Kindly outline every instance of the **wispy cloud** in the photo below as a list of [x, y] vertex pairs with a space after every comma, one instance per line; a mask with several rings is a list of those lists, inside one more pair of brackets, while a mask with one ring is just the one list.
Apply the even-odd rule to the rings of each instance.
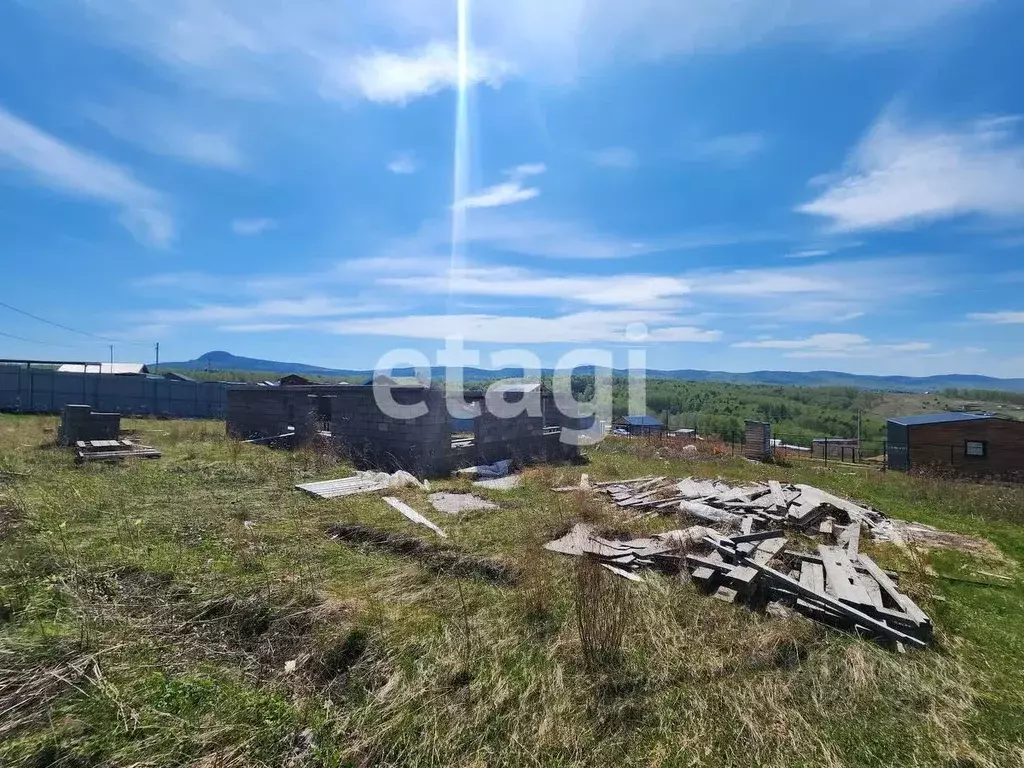
[[389, 336], [426, 339], [442, 339], [449, 336], [461, 336], [467, 340], [486, 343], [526, 344], [565, 343], [603, 343], [635, 342], [635, 331], [638, 325], [647, 329], [645, 340], [702, 343], [714, 342], [722, 338], [719, 331], [674, 324], [672, 317], [644, 311], [584, 312], [551, 317], [488, 314], [416, 315], [400, 317], [378, 317], [334, 322], [325, 327], [338, 334]]
[[911, 226], [932, 221], [973, 214], [999, 218], [1024, 218], [1024, 143], [1017, 132], [1018, 118], [983, 119], [959, 128], [909, 127], [892, 113], [881, 118], [849, 157], [845, 169], [825, 181], [827, 188], [818, 198], [797, 208], [802, 212], [828, 218], [837, 231], [869, 230]]
[[972, 313], [967, 316], [972, 320], [996, 324], [1024, 324], [1024, 311], [1002, 311], [990, 313]]
[[277, 227], [276, 220], [269, 218], [253, 218], [249, 219], [236, 219], [231, 222], [231, 228], [237, 234], [243, 236], [255, 236]]
[[829, 255], [831, 251], [823, 249], [809, 249], [792, 252], [785, 255], [784, 258], [793, 259], [815, 258]]
[[234, 135], [226, 131], [190, 124], [171, 109], [147, 97], [134, 96], [126, 98], [120, 107], [94, 106], [87, 109], [87, 114], [96, 122], [116, 137], [133, 143], [154, 154], [178, 158], [196, 165], [227, 170], [239, 170], [245, 165], [245, 160]]
[[642, 305], [649, 308], [663, 306], [669, 299], [677, 307], [679, 298], [689, 293], [691, 289], [686, 281], [669, 276], [635, 274], [631, 275], [604, 275], [554, 276], [514, 267], [455, 269], [445, 274], [429, 277], [383, 277], [380, 284], [425, 293], [502, 297], [535, 298], [551, 299], [606, 306], [621, 306]]
[[591, 162], [598, 167], [622, 170], [628, 170], [636, 168], [639, 162], [636, 152], [626, 147], [609, 147], [590, 153], [589, 157]]
[[459, 208], [492, 208], [510, 205], [532, 199], [540, 195], [540, 190], [536, 187], [525, 186], [527, 179], [532, 176], [536, 176], [546, 172], [546, 166], [542, 163], [521, 164], [505, 172], [510, 180], [484, 189], [459, 201], [455, 205]]
[[931, 349], [931, 344], [926, 342], [910, 342], [887, 344], [874, 344], [866, 337], [859, 334], [837, 333], [826, 333], [798, 339], [776, 339], [772, 338], [740, 342], [733, 344], [734, 348], [788, 350], [787, 357], [839, 357], [868, 356], [882, 354], [925, 352]]
[[[384, 50], [357, 57], [353, 62], [345, 61], [333, 69], [332, 82], [342, 89], [352, 87], [365, 98], [373, 102], [403, 105], [414, 99], [434, 94], [458, 84], [458, 55], [453, 45], [434, 41], [417, 50], [407, 53], [396, 53]], [[497, 88], [513, 69], [509, 64], [481, 51], [474, 51], [470, 58], [467, 75], [468, 82], [472, 85], [483, 83]]]
[[[246, 94], [287, 91], [283, 84], [301, 83], [328, 96], [357, 94], [378, 102], [399, 104], [449, 87], [455, 82], [454, 11], [451, 0], [383, 0], [371, 3], [307, 0], [299, 5], [270, 0], [164, 0], [157, 2], [94, 0], [86, 4], [68, 2], [39, 4], [48, 10], [54, 5], [63, 22], [74, 14], [85, 14], [86, 27], [102, 38], [152, 57], [179, 75], [201, 77], [204, 84]], [[534, 79], [563, 82], [577, 78], [584, 71], [615, 62], [659, 59], [705, 52], [727, 52], [792, 40], [859, 46], [886, 45], [956, 12], [980, 6], [983, 0], [891, 0], [881, 13], [874, 3], [857, 0], [790, 0], [781, 11], [777, 0], [643, 0], [631, 3], [614, 0], [554, 3], [549, 0], [519, 0], [515, 2], [475, 3], [472, 8], [475, 49], [483, 59], [471, 62], [471, 82], [497, 84], [513, 70]]]
[[40, 184], [73, 196], [100, 201], [119, 209], [118, 221], [142, 242], [156, 246], [166, 246], [174, 238], [174, 222], [166, 210], [166, 202], [160, 193], [136, 180], [130, 171], [114, 163], [71, 146], [0, 108], [0, 156]]
[[382, 311], [387, 307], [379, 303], [314, 295], [293, 299], [269, 299], [247, 304], [204, 304], [175, 309], [159, 309], [147, 311], [142, 319], [146, 322], [173, 325], [196, 323], [216, 323], [235, 324], [250, 321], [258, 321], [261, 325], [278, 324], [276, 318], [289, 318], [319, 319], [362, 314]]
[[399, 175], [406, 175], [415, 173], [418, 169], [418, 165], [414, 155], [408, 152], [396, 154], [388, 163], [386, 168], [392, 173]]

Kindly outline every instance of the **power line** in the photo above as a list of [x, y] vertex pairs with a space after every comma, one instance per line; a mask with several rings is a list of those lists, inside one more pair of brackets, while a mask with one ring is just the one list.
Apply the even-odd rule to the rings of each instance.
[[[110, 338], [70, 327], [47, 319], [0, 301], [0, 306], [38, 321], [61, 329], [82, 335], [98, 339], [108, 343], [125, 344], [136, 344], [149, 346], [150, 342], [127, 341]], [[57, 345], [60, 346], [68, 346], [66, 345]]]
[[52, 342], [42, 341], [26, 338], [0, 331], [0, 335], [5, 337], [24, 342], [43, 345], [70, 348], [80, 348], [91, 345], [78, 345], [64, 344]]

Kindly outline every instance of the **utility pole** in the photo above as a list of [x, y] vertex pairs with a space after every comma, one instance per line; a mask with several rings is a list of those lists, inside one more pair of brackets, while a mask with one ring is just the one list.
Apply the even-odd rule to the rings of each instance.
[[110, 353], [110, 363], [112, 367], [114, 360], [114, 345], [110, 343], [109, 347]]
[[158, 371], [159, 365], [160, 356], [159, 354], [160, 346], [159, 342], [155, 342], [155, 370]]

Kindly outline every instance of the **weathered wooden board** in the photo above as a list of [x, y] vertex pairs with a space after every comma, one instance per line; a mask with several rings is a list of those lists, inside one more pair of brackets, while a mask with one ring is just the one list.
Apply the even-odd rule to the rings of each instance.
[[879, 586], [907, 615], [914, 622], [920, 624], [930, 624], [930, 619], [914, 602], [910, 597], [900, 591], [890, 578], [867, 554], [861, 553], [858, 557], [859, 562], [875, 580]]
[[748, 559], [747, 562], [777, 582], [802, 595], [821, 603], [844, 615], [856, 620], [857, 623], [876, 631], [894, 640], [903, 642], [916, 648], [926, 648], [926, 642], [906, 634], [830, 596], [817, 593], [801, 585], [799, 581], [769, 567], [759, 564]]
[[842, 602], [854, 605], [867, 605], [871, 604], [870, 596], [861, 584], [852, 563], [844, 550], [824, 545], [818, 545], [818, 552], [823, 562], [826, 578], [826, 586], [831, 588], [837, 598]]
[[754, 552], [752, 556], [755, 562], [766, 566], [776, 555], [780, 551], [784, 548], [787, 542], [782, 536], [762, 541]]
[[443, 538], [448, 538], [447, 534], [439, 527], [427, 518], [397, 498], [391, 497], [383, 497], [383, 501], [413, 522], [424, 526], [430, 529]]

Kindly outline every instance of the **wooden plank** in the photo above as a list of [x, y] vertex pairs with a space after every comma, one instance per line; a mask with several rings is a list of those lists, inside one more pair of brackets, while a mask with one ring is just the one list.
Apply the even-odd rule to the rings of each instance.
[[383, 497], [383, 501], [415, 523], [422, 525], [430, 529], [443, 538], [448, 538], [447, 534], [440, 528], [424, 516], [397, 498], [391, 497]]
[[726, 577], [736, 583], [743, 586], [748, 586], [758, 574], [757, 570], [748, 566], [735, 566], [731, 571], [725, 574]]
[[691, 574], [691, 578], [697, 581], [706, 581], [712, 578], [717, 573], [713, 569], [705, 567], [697, 567]]
[[770, 530], [753, 533], [737, 535], [727, 538], [736, 544], [748, 542], [757, 542], [770, 539], [774, 539], [785, 535], [784, 530]]
[[868, 574], [857, 572], [857, 578], [869, 596], [871, 604], [878, 608], [884, 608], [881, 589], [878, 583]]
[[636, 574], [622, 569], [606, 563], [601, 563], [602, 567], [616, 575], [629, 580], [642, 583], [645, 582], [643, 578]]
[[754, 515], [745, 515], [741, 521], [740, 528], [741, 534], [746, 535], [751, 534], [754, 521]]
[[732, 513], [717, 509], [711, 506], [697, 502], [691, 501], [681, 501], [679, 504], [681, 510], [699, 519], [717, 523], [734, 523], [740, 518]]
[[697, 555], [687, 554], [684, 557], [688, 565], [706, 568], [716, 571], [726, 573], [732, 570], [734, 566], [721, 560], [716, 561], [708, 557], [704, 557]]
[[775, 538], [762, 541], [752, 555], [753, 559], [760, 564], [767, 565], [786, 544], [786, 539], [782, 537]]
[[769, 480], [768, 483], [769, 490], [773, 503], [777, 508], [784, 509], [787, 507], [787, 502], [782, 490], [781, 484], [775, 480]]
[[605, 481], [592, 484], [594, 488], [600, 488], [617, 485], [625, 485], [655, 479], [651, 476], [646, 476], [627, 480], [619, 480]]
[[829, 596], [814, 592], [801, 585], [798, 581], [767, 566], [759, 564], [748, 559], [749, 564], [782, 585], [799, 594], [821, 603], [849, 618], [894, 640], [903, 642], [916, 648], [926, 648], [925, 642], [904, 633], [860, 611]]
[[840, 601], [855, 605], [867, 605], [871, 604], [870, 596], [860, 583], [852, 564], [845, 551], [837, 548], [819, 544], [818, 550], [823, 562], [826, 578], [826, 586], [831, 588]]
[[856, 559], [859, 551], [859, 545], [861, 530], [861, 520], [855, 520], [849, 525], [850, 534], [847, 545], [847, 554], [852, 559]]
[[819, 534], [827, 539], [831, 539], [833, 532], [833, 519], [828, 518], [819, 525]]
[[930, 625], [930, 619], [916, 604], [910, 597], [901, 592], [889, 577], [867, 554], [861, 553], [858, 557], [859, 562], [873, 578], [882, 590], [916, 623], [924, 625]]

